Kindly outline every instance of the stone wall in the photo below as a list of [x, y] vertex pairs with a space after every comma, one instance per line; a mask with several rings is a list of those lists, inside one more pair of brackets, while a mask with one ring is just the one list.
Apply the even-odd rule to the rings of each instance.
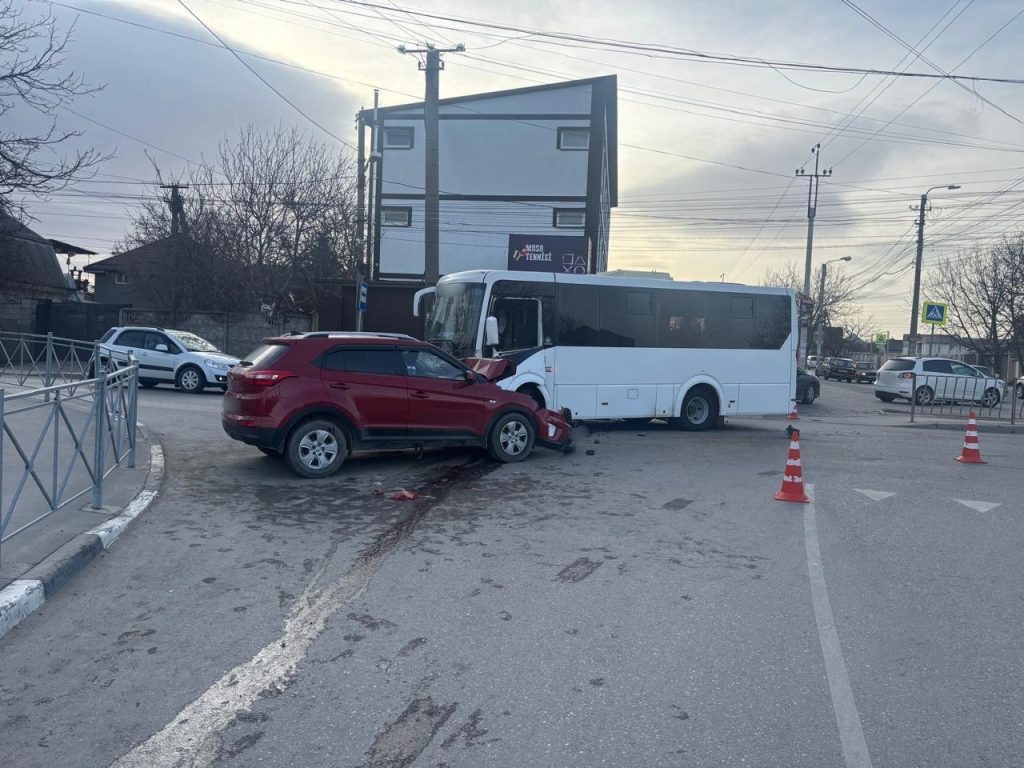
[[240, 358], [260, 345], [265, 337], [285, 334], [291, 331], [302, 332], [317, 330], [317, 315], [283, 315], [272, 321], [257, 313], [249, 314], [215, 313], [200, 312], [180, 313], [176, 319], [172, 317], [170, 312], [128, 308], [120, 310], [120, 325], [148, 325], [191, 332], [211, 342], [224, 352]]

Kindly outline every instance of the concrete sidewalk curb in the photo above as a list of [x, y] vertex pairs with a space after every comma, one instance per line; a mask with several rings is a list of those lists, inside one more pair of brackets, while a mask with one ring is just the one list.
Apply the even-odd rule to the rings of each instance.
[[56, 550], [41, 562], [0, 591], [0, 638], [5, 635], [52, 596], [86, 565], [111, 546], [131, 521], [144, 511], [158, 495], [164, 474], [164, 453], [161, 445], [151, 435], [150, 440], [150, 467], [143, 489], [115, 516], [87, 532], [79, 535]]

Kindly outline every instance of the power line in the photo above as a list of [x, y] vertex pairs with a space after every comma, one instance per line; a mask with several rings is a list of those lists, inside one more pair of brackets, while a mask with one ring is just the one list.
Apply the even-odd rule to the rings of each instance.
[[230, 46], [188, 6], [185, 0], [178, 0], [179, 4], [205, 29], [251, 73], [281, 99], [300, 115], [323, 132], [343, 145], [354, 151], [355, 147], [339, 137], [310, 116], [291, 100], [256, 71], [243, 57]]
[[[577, 42], [637, 54], [656, 54], [699, 61], [764, 68], [811, 71], [846, 74], [862, 74], [961, 81], [1024, 84], [1024, 79], [885, 70], [861, 67], [849, 67], [767, 59], [755, 57], [709, 53], [691, 49], [684, 49], [619, 39], [600, 38], [564, 32], [537, 29], [426, 12], [417, 9], [403, 8], [404, 13], [418, 17], [443, 20], [463, 25], [526, 34], [539, 39], [549, 39], [564, 42]], [[337, 3], [373, 9], [393, 10], [387, 6], [361, 0], [332, 0]]]

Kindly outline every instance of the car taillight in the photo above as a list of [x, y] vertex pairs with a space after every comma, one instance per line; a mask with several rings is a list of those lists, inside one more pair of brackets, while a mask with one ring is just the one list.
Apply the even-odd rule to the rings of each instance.
[[295, 372], [276, 370], [261, 370], [259, 371], [249, 371], [244, 374], [244, 379], [254, 386], [267, 387], [273, 386], [285, 379], [296, 376]]
[[914, 375], [910, 372], [902, 372], [897, 375], [898, 380], [899, 379], [912, 379]]

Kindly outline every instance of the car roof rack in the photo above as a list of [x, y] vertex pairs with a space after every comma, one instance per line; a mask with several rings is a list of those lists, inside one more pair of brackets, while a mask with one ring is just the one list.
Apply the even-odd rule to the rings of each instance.
[[364, 331], [359, 332], [349, 331], [318, 331], [314, 332], [299, 333], [304, 338], [314, 338], [318, 339], [331, 338], [380, 338], [410, 340], [417, 340], [408, 334], [396, 333]]

